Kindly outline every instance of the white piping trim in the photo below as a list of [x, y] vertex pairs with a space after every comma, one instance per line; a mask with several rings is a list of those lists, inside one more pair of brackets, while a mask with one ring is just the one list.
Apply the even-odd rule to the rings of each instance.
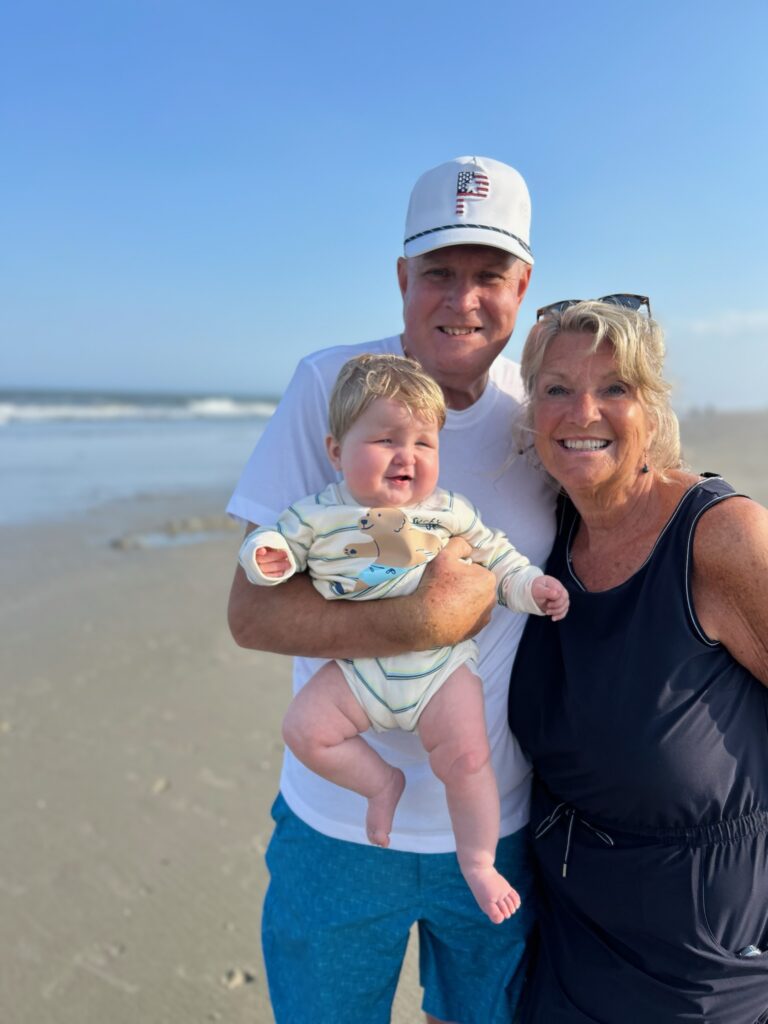
[[573, 531], [577, 521], [572, 522], [567, 543], [566, 554], [568, 568], [574, 582], [586, 593], [606, 593], [618, 589], [627, 583], [643, 570], [653, 557], [657, 548], [666, 533], [671, 527], [681, 510], [688, 497], [694, 490], [707, 482], [710, 478], [706, 478], [696, 482], [684, 492], [674, 510], [659, 534], [652, 548], [640, 566], [625, 580], [618, 584], [603, 591], [588, 591], [573, 571], [572, 566], [570, 550]]
[[699, 510], [691, 524], [689, 533], [686, 543], [686, 551], [684, 584], [685, 596], [689, 617], [694, 631], [702, 642], [709, 647], [717, 647], [722, 646], [720, 641], [713, 640], [704, 632], [694, 608], [691, 585], [693, 542], [695, 530], [699, 520], [704, 513], [715, 505], [730, 498], [737, 497], [748, 497], [745, 495], [733, 492], [715, 496], [709, 503]]
[[[571, 525], [566, 546], [566, 563], [570, 577], [582, 592], [595, 594], [608, 593], [623, 586], [640, 573], [651, 560], [662, 539], [677, 517], [688, 498], [695, 490], [705, 485], [712, 479], [722, 480], [722, 477], [706, 477], [697, 481], [687, 489], [680, 499], [675, 509], [663, 528], [647, 557], [634, 573], [621, 583], [604, 591], [588, 591], [573, 570], [570, 551], [574, 528], [579, 520], [575, 520]], [[691, 626], [696, 637], [709, 648], [721, 646], [720, 642], [710, 639], [703, 630], [695, 613], [690, 588], [690, 568], [692, 549], [692, 541], [696, 525], [702, 514], [714, 505], [727, 498], [748, 496], [735, 492], [714, 496], [712, 500], [697, 513], [692, 523], [686, 543], [686, 554], [683, 584], [685, 599]]]

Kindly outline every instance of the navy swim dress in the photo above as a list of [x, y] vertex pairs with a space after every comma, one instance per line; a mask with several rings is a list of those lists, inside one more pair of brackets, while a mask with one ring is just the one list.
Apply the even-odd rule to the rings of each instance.
[[530, 617], [514, 665], [510, 693], [510, 726], [535, 766], [531, 824], [541, 895], [539, 949], [523, 1015], [524, 1024], [675, 1024], [755, 1024], [768, 1020], [768, 690], [719, 644], [708, 639], [697, 619], [691, 597], [692, 544], [698, 518], [714, 504], [734, 496], [732, 488], [719, 478], [701, 480], [686, 492], [645, 563], [623, 584], [603, 592], [587, 592], [571, 568], [569, 550], [580, 519], [569, 501], [562, 502], [557, 540], [546, 569], [568, 588], [572, 606], [563, 622]]

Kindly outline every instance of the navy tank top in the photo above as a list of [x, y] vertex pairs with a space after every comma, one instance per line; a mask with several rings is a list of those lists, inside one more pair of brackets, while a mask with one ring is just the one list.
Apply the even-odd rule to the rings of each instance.
[[568, 500], [562, 504], [558, 534], [546, 571], [562, 581], [571, 595], [568, 616], [557, 624], [544, 617], [529, 617], [512, 672], [509, 709], [510, 726], [533, 763], [536, 774], [555, 798], [574, 806], [594, 824], [614, 825], [632, 832], [692, 828], [768, 810], [768, 690], [720, 644], [709, 639], [697, 619], [691, 596], [693, 534], [700, 515], [735, 492], [721, 478], [702, 479], [685, 493], [643, 565], [625, 582], [604, 592], [586, 592], [571, 567], [569, 552], [580, 518]]

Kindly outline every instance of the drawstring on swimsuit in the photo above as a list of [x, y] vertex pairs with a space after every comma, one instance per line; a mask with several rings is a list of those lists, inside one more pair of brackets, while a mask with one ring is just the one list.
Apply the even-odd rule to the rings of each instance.
[[614, 846], [614, 841], [607, 833], [595, 827], [585, 819], [577, 816], [576, 810], [564, 802], [560, 802], [551, 813], [540, 822], [534, 833], [534, 838], [538, 839], [545, 835], [563, 817], [568, 818], [568, 825], [562, 870], [562, 877], [566, 878], [572, 839], [573, 828], [576, 821], [585, 826], [608, 846]]

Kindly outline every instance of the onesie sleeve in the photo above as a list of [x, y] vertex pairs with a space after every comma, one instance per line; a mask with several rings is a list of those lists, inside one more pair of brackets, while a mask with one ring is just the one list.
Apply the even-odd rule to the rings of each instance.
[[533, 564], [512, 545], [504, 533], [498, 530], [492, 530], [483, 523], [476, 507], [461, 495], [454, 495], [454, 511], [457, 521], [456, 535], [462, 536], [474, 549], [472, 559], [490, 570], [497, 580], [497, 601], [513, 611], [539, 615], [544, 615], [531, 595], [531, 588], [534, 580], [543, 575], [542, 570]]
[[[274, 586], [286, 581], [297, 572], [302, 572], [306, 569], [308, 556], [314, 536], [314, 530], [302, 513], [299, 507], [292, 505], [280, 517], [276, 525], [269, 527], [261, 527], [248, 534], [240, 548], [239, 561], [251, 583], [263, 586]], [[286, 552], [290, 565], [282, 577], [269, 577], [262, 573], [256, 561], [256, 550], [260, 547], [269, 547]]]

